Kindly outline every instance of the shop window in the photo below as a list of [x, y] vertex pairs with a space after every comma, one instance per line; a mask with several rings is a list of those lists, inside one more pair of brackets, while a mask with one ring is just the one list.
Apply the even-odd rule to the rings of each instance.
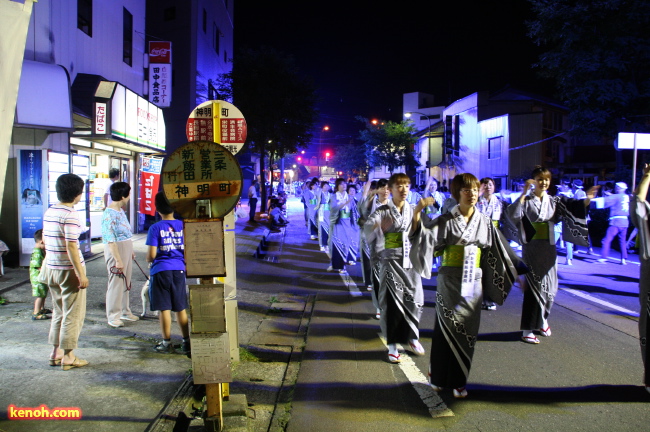
[[77, 22], [78, 28], [92, 38], [92, 13], [93, 9], [92, 0], [77, 0]]
[[123, 10], [123, 61], [130, 66], [132, 66], [133, 48], [133, 16], [125, 7]]

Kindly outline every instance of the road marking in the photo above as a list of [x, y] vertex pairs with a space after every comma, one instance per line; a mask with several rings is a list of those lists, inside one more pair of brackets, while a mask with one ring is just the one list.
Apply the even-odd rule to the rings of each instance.
[[344, 283], [352, 296], [362, 296], [363, 294], [359, 289], [358, 287], [352, 278], [347, 272], [348, 271], [343, 271], [345, 272], [339, 273]]
[[[452, 410], [448, 408], [437, 392], [433, 391], [429, 384], [428, 378], [423, 374], [410, 356], [406, 353], [403, 348], [400, 354], [401, 361], [397, 364], [418, 394], [433, 418], [446, 417], [451, 417], [455, 416]], [[381, 333], [377, 333], [387, 350], [388, 347], [385, 339]]]
[[639, 313], [629, 310], [614, 304], [590, 295], [584, 292], [577, 290], [569, 288], [561, 288], [561, 289], [574, 295], [609, 308], [613, 309], [631, 316], [639, 317]]

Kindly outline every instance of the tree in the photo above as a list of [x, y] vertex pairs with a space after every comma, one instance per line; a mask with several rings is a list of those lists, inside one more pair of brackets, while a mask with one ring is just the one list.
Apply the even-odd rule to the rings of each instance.
[[650, 3], [646, 0], [529, 0], [537, 19], [528, 23], [529, 35], [538, 45], [548, 47], [535, 66], [540, 68], [542, 75], [556, 79], [559, 96], [570, 110], [570, 118], [576, 134], [607, 136], [613, 136], [622, 129], [639, 132], [647, 131], [650, 126], [650, 42]]
[[360, 176], [366, 172], [368, 168], [365, 152], [359, 145], [351, 144], [344, 144], [336, 147], [331, 163], [334, 168], [338, 171], [342, 171], [347, 177]]
[[[231, 73], [219, 75], [218, 88], [221, 98], [229, 100], [240, 109], [246, 119], [248, 129], [247, 144], [250, 150], [260, 154], [260, 172], [264, 178], [266, 156], [269, 160], [269, 166], [273, 166], [274, 161], [308, 146], [312, 138], [311, 131], [317, 118], [316, 103], [317, 99], [314, 85], [296, 69], [292, 58], [270, 48], [262, 48], [258, 50], [247, 49], [237, 53], [233, 61], [233, 67]], [[266, 188], [261, 188], [261, 210], [266, 211]]]
[[408, 121], [394, 122], [378, 122], [377, 124], [370, 122], [365, 118], [357, 117], [359, 121], [365, 122], [366, 128], [360, 132], [360, 138], [365, 144], [366, 150], [365, 155], [367, 159], [368, 163], [371, 167], [386, 166], [391, 174], [393, 173], [396, 168], [403, 166], [408, 170], [412, 170], [416, 168], [420, 165], [414, 151], [414, 145], [417, 140], [415, 134], [416, 130], [412, 122]]

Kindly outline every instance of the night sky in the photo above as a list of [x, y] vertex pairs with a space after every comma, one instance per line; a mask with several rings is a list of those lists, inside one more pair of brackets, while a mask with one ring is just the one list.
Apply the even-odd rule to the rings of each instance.
[[533, 18], [526, 0], [491, 0], [460, 2], [422, 1], [403, 2], [335, 1], [324, 2], [299, 0], [273, 1], [238, 0], [235, 4], [235, 46], [255, 48], [269, 46], [294, 57], [301, 72], [313, 79], [319, 89], [321, 121], [318, 128], [325, 124], [331, 125], [333, 134], [356, 134], [364, 126], [353, 118], [359, 116], [397, 121], [401, 119], [402, 93], [418, 91], [434, 94], [436, 105], [445, 105], [474, 92], [483, 90], [496, 91], [507, 85], [553, 97], [553, 83], [540, 79], [532, 66], [541, 51], [526, 35], [525, 20]]

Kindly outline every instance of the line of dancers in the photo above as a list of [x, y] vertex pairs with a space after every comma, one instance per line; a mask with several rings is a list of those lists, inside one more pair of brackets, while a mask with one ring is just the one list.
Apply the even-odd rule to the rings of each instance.
[[[436, 391], [450, 388], [457, 399], [468, 395], [466, 387], [478, 334], [482, 308], [494, 309], [506, 299], [513, 285], [518, 281], [524, 292], [520, 327], [523, 343], [540, 344], [538, 336], [551, 337], [549, 317], [558, 288], [555, 226], [561, 222], [564, 242], [590, 247], [587, 226], [587, 209], [599, 186], [590, 187], [583, 199], [547, 194], [553, 177], [548, 169], [537, 165], [518, 194], [509, 204], [494, 195], [494, 180], [486, 177], [480, 181], [470, 173], [459, 174], [449, 183], [451, 195], [447, 200], [437, 189], [437, 181], [430, 179], [422, 195], [410, 191], [410, 178], [402, 173], [393, 174], [390, 179], [366, 183], [360, 198], [354, 199], [346, 192], [343, 179], [336, 180], [337, 197], [330, 201], [330, 235], [335, 237], [334, 228], [345, 212], [355, 213], [350, 226], [346, 225], [337, 236], [346, 235], [348, 249], [339, 249], [336, 239], [329, 240], [330, 270], [342, 270], [359, 256], [362, 265], [363, 283], [370, 290], [382, 332], [388, 345], [388, 361], [395, 364], [401, 361], [398, 344], [418, 355], [426, 355], [419, 339], [419, 322], [425, 305], [421, 278], [431, 278], [433, 266], [437, 266], [436, 321], [432, 337], [429, 372], [430, 385]], [[650, 181], [650, 169], [647, 165], [630, 213], [641, 238], [641, 296], [642, 310], [640, 324], [641, 346], [645, 368], [645, 384], [648, 391], [647, 346], [646, 340], [650, 319], [650, 232], [648, 221], [650, 206], [645, 200]], [[318, 226], [312, 218], [321, 199], [313, 192], [304, 194], [307, 218], [312, 239], [318, 239]], [[522, 246], [520, 258], [509, 245], [513, 240]], [[354, 235], [359, 235], [355, 255], [349, 239]]]

